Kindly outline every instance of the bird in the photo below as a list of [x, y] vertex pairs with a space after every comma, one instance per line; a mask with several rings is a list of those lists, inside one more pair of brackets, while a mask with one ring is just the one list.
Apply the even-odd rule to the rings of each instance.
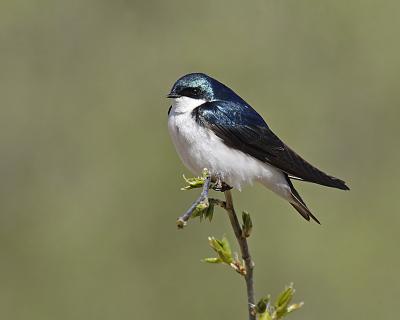
[[270, 128], [263, 118], [244, 100], [230, 88], [217, 80], [203, 73], [189, 73], [179, 78], [174, 84], [167, 97], [173, 100], [168, 112], [168, 130], [176, 150], [183, 164], [194, 174], [199, 175], [206, 167], [214, 180], [221, 181], [230, 187], [240, 190], [246, 185], [259, 183], [290, 203], [304, 219], [308, 220], [312, 219], [319, 224], [319, 220], [314, 216], [295, 188], [291, 180], [300, 180], [343, 190], [350, 190], [344, 181], [325, 173], [309, 163], [284, 143]]

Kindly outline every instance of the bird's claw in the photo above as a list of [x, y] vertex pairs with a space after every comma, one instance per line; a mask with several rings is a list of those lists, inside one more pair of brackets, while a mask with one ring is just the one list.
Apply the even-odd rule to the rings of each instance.
[[219, 179], [218, 179], [212, 188], [213, 190], [221, 192], [224, 192], [232, 189], [232, 187], [227, 184]]

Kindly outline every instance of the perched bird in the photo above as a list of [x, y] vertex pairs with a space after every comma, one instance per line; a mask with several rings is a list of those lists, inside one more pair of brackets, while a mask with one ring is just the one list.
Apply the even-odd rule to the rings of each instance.
[[208, 169], [212, 177], [240, 190], [243, 185], [258, 182], [289, 202], [306, 220], [314, 219], [319, 224], [318, 220], [310, 211], [292, 184], [291, 179], [301, 180], [344, 190], [349, 190], [344, 181], [329, 175], [316, 168], [302, 158], [285, 144], [274, 134], [261, 116], [247, 103], [231, 89], [215, 79], [203, 73], [192, 73], [184, 76], [176, 81], [167, 97], [172, 99], [172, 105], [168, 111], [168, 126], [170, 134], [178, 154], [187, 168], [197, 175], [201, 174], [204, 168]]

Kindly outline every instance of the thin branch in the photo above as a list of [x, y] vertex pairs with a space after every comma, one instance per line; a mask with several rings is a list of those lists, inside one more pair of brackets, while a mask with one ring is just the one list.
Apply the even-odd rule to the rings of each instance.
[[245, 278], [247, 290], [248, 306], [249, 316], [249, 320], [256, 320], [255, 309], [255, 296], [254, 291], [253, 276], [254, 262], [252, 261], [246, 237], [244, 236], [234, 208], [231, 190], [224, 191], [226, 200], [224, 207], [228, 214], [231, 224], [240, 247], [241, 254], [243, 259], [245, 263], [246, 271]]
[[215, 189], [224, 192], [225, 196], [225, 201], [212, 198], [208, 199], [208, 195], [211, 182], [210, 176], [207, 176], [204, 180], [203, 189], [200, 195], [183, 215], [178, 218], [177, 223], [178, 228], [183, 228], [198, 206], [203, 203], [207, 205], [211, 202], [221, 207], [227, 211], [229, 218], [240, 248], [241, 254], [245, 264], [245, 271], [241, 273], [244, 277], [246, 282], [249, 318], [249, 320], [256, 320], [254, 287], [253, 280], [253, 276], [254, 262], [252, 261], [248, 245], [247, 240], [237, 217], [233, 203], [232, 194], [230, 190], [231, 188], [227, 185], [222, 189]]
[[183, 215], [178, 218], [177, 223], [178, 228], [183, 228], [192, 215], [195, 210], [197, 206], [203, 202], [207, 203], [208, 201], [208, 196], [210, 185], [211, 180], [210, 176], [206, 176], [204, 180], [203, 189], [199, 197], [194, 201], [190, 207]]
[[[186, 179], [190, 186], [184, 188], [185, 190], [199, 187], [204, 180], [203, 189], [199, 197], [183, 215], [177, 219], [178, 228], [183, 228], [192, 215], [197, 209], [201, 219], [204, 215], [204, 212], [217, 205], [224, 209], [227, 213], [235, 235], [239, 245], [242, 258], [244, 262], [240, 261], [236, 253], [232, 254], [228, 241], [224, 237], [222, 240], [218, 240], [213, 237], [209, 237], [210, 246], [217, 252], [218, 257], [203, 260], [210, 263], [225, 263], [231, 267], [245, 278], [247, 291], [248, 315], [248, 320], [255, 320], [258, 313], [262, 319], [280, 319], [293, 311], [302, 307], [303, 303], [290, 304], [294, 291], [292, 284], [282, 292], [275, 304], [270, 305], [270, 296], [264, 297], [255, 305], [255, 298], [253, 274], [254, 264], [251, 257], [247, 241], [252, 229], [252, 222], [248, 213], [243, 211], [242, 217], [243, 221], [243, 225], [241, 225], [236, 214], [232, 198], [231, 187], [221, 181], [217, 181], [212, 187], [214, 190], [224, 192], [225, 197], [225, 201], [213, 198], [208, 198], [208, 194], [211, 184], [211, 179], [205, 170], [202, 178]], [[211, 212], [210, 219], [213, 216]]]

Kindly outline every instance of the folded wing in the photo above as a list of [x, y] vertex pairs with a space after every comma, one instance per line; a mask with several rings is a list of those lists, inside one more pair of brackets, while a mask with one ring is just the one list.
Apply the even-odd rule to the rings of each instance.
[[197, 123], [211, 130], [229, 147], [239, 150], [252, 156], [263, 162], [266, 162], [281, 170], [289, 175], [289, 177], [319, 184], [326, 186], [346, 190], [350, 189], [346, 185], [344, 181], [329, 175], [316, 168], [303, 159], [286, 145], [270, 130], [268, 126], [259, 114], [248, 105], [238, 102], [236, 103], [228, 101], [214, 101], [205, 103], [194, 109], [192, 114], [196, 118]]

